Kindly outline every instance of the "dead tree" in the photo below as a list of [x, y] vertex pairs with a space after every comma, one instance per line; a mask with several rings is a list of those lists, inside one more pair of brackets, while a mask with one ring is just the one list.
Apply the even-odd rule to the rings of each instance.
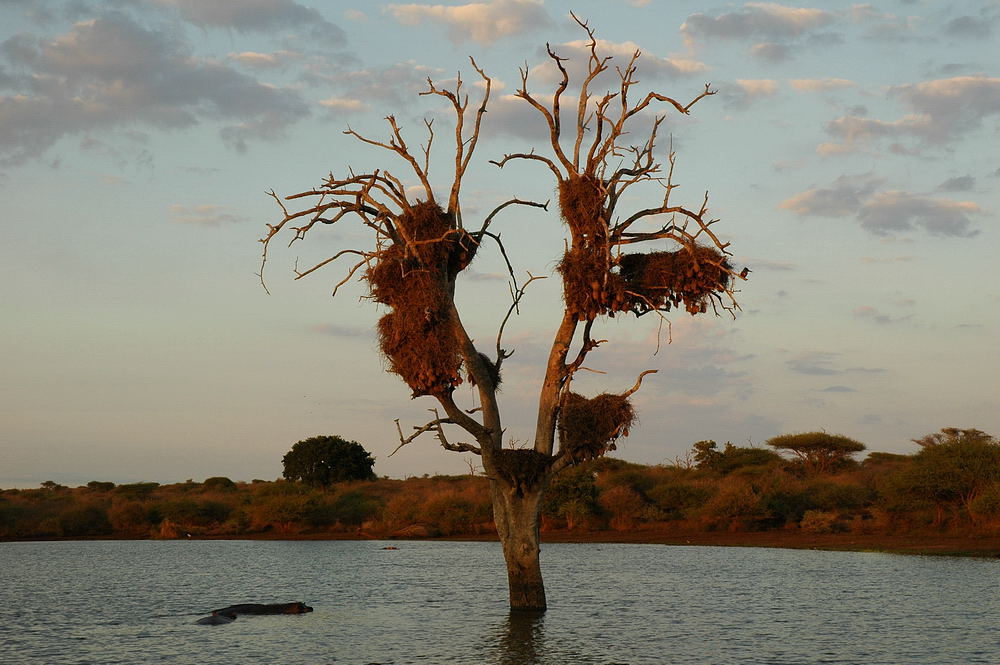
[[[508, 154], [493, 163], [502, 168], [515, 159], [537, 162], [552, 172], [558, 186], [560, 212], [571, 236], [558, 270], [563, 280], [564, 313], [554, 337], [539, 398], [536, 429], [532, 448], [503, 449], [501, 415], [497, 399], [501, 366], [510, 353], [501, 348], [500, 337], [490, 353], [475, 347], [454, 304], [455, 283], [486, 240], [500, 241], [489, 229], [497, 214], [512, 204], [546, 208], [544, 204], [514, 198], [499, 205], [474, 228], [465, 226], [460, 207], [461, 183], [477, 146], [492, 80], [472, 61], [486, 89], [467, 128], [468, 99], [460, 77], [453, 90], [439, 89], [429, 79], [426, 94], [448, 99], [456, 117], [454, 173], [447, 203], [435, 199], [428, 173], [434, 131], [427, 121], [428, 140], [419, 154], [409, 149], [394, 118], [389, 116], [390, 139], [378, 142], [348, 129], [346, 135], [394, 153], [406, 163], [421, 185], [420, 198], [411, 201], [401, 179], [384, 170], [338, 177], [330, 174], [320, 187], [286, 197], [286, 201], [308, 201], [307, 206], [293, 211], [271, 191], [285, 216], [263, 236], [265, 262], [268, 244], [281, 232], [291, 232], [291, 243], [304, 238], [317, 225], [332, 225], [350, 216], [371, 229], [375, 240], [371, 249], [348, 248], [296, 275], [296, 279], [347, 256], [355, 259], [335, 290], [359, 273], [370, 289], [370, 297], [388, 309], [377, 324], [380, 345], [390, 371], [400, 376], [416, 396], [432, 396], [440, 406], [431, 420], [405, 436], [397, 421], [401, 447], [431, 432], [447, 450], [479, 454], [485, 475], [490, 479], [495, 523], [505, 553], [512, 609], [545, 609], [546, 603], [539, 561], [539, 518], [542, 496], [549, 477], [568, 466], [604, 455], [628, 432], [636, 416], [629, 399], [640, 387], [645, 371], [628, 391], [586, 397], [570, 390], [573, 378], [591, 352], [605, 342], [591, 337], [597, 317], [655, 312], [659, 317], [681, 305], [692, 314], [737, 309], [732, 289], [735, 274], [726, 245], [715, 233], [707, 213], [707, 193], [696, 209], [672, 203], [674, 154], [670, 151], [665, 173], [653, 153], [664, 116], [654, 117], [644, 143], [634, 146], [622, 141], [642, 112], [658, 104], [685, 115], [702, 98], [714, 94], [707, 86], [686, 105], [651, 91], [635, 102], [631, 100], [640, 52], [616, 70], [614, 90], [595, 98], [589, 90], [611, 61], [599, 55], [593, 29], [576, 19], [589, 38], [588, 73], [580, 85], [571, 132], [564, 132], [560, 105], [570, 82], [564, 59], [546, 47], [562, 79], [547, 104], [528, 93], [528, 69], [522, 69], [518, 96], [535, 108], [549, 128], [551, 157], [532, 151]], [[656, 205], [620, 217], [616, 207], [627, 189], [645, 182], [660, 186], [663, 195]], [[466, 380], [476, 387], [480, 407], [470, 413], [457, 406], [453, 391]], [[453, 442], [446, 431], [455, 426], [466, 432], [475, 443]], [[510, 317], [527, 286], [515, 287]], [[639, 247], [670, 245], [657, 251], [635, 252]]]

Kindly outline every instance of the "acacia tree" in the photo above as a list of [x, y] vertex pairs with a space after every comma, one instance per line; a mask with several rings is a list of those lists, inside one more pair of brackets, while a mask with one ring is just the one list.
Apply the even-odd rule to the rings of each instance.
[[[374, 301], [388, 308], [377, 325], [380, 346], [389, 368], [411, 388], [413, 397], [430, 396], [440, 405], [432, 420], [405, 436], [397, 421], [401, 448], [425, 433], [434, 435], [446, 450], [478, 454], [490, 482], [494, 519], [506, 561], [512, 609], [545, 609], [546, 601], [539, 561], [539, 516], [547, 480], [564, 468], [612, 451], [618, 438], [627, 436], [636, 416], [629, 399], [641, 386], [644, 371], [629, 390], [587, 397], [572, 391], [572, 379], [590, 353], [606, 341], [593, 338], [593, 325], [601, 317], [654, 312], [661, 316], [682, 304], [690, 314], [736, 310], [731, 284], [749, 271], [734, 272], [725, 243], [715, 234], [707, 210], [707, 193], [696, 208], [672, 202], [674, 154], [670, 151], [664, 168], [654, 154], [663, 116], [654, 117], [641, 144], [626, 143], [629, 131], [644, 111], [658, 104], [685, 115], [696, 102], [715, 93], [707, 86], [686, 105], [654, 91], [633, 100], [639, 51], [612, 73], [612, 90], [593, 96], [590, 88], [612, 58], [599, 55], [594, 30], [573, 16], [590, 40], [587, 72], [580, 83], [569, 129], [563, 126], [562, 98], [571, 81], [563, 59], [547, 46], [548, 56], [562, 77], [551, 96], [544, 103], [528, 91], [528, 68], [521, 69], [517, 96], [533, 107], [548, 127], [550, 156], [533, 150], [507, 154], [493, 163], [502, 168], [517, 160], [533, 162], [550, 171], [559, 190], [559, 207], [570, 236], [558, 269], [563, 281], [564, 310], [551, 346], [539, 395], [536, 428], [530, 448], [504, 448], [502, 418], [497, 396], [501, 366], [512, 353], [501, 347], [504, 327], [534, 277], [518, 287], [511, 269], [513, 301], [501, 324], [495, 349], [476, 349], [455, 305], [455, 285], [485, 241], [496, 241], [506, 261], [509, 256], [491, 226], [499, 213], [510, 206], [548, 206], [515, 198], [500, 204], [477, 225], [469, 226], [461, 213], [461, 185], [478, 142], [491, 91], [491, 79], [471, 60], [485, 87], [479, 106], [471, 112], [460, 75], [453, 89], [439, 89], [430, 78], [424, 95], [441, 96], [455, 112], [454, 165], [447, 201], [436, 199], [428, 172], [434, 132], [426, 120], [428, 140], [419, 153], [409, 148], [393, 115], [387, 118], [390, 134], [387, 141], [369, 139], [348, 128], [344, 134], [401, 157], [419, 183], [420, 194], [412, 198], [401, 179], [383, 168], [364, 174], [329, 175], [321, 186], [284, 198], [306, 204], [294, 210], [271, 191], [284, 216], [263, 238], [265, 263], [268, 243], [282, 232], [292, 233], [290, 244], [304, 238], [315, 227], [353, 218], [371, 230], [374, 246], [345, 248], [315, 266], [296, 274], [296, 280], [343, 257], [356, 259], [334, 291], [360, 272]], [[645, 183], [659, 186], [660, 192], [651, 206], [621, 215], [618, 206], [627, 189]], [[466, 380], [475, 387], [479, 406], [467, 412], [455, 402], [455, 389]], [[454, 441], [449, 431], [456, 426], [473, 439], [469, 442]], [[657, 247], [658, 251], [636, 252], [633, 248]]]
[[854, 454], [864, 451], [867, 447], [860, 442], [842, 435], [832, 435], [821, 431], [782, 435], [769, 439], [766, 444], [778, 450], [787, 450], [794, 454], [802, 463], [808, 473], [822, 474], [829, 473], [849, 462]]

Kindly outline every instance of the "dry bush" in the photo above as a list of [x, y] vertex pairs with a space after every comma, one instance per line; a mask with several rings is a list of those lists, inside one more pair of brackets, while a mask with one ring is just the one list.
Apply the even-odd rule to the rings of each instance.
[[836, 513], [831, 511], [809, 510], [804, 515], [799, 524], [800, 528], [803, 532], [814, 534], [820, 534], [839, 533], [847, 530], [846, 525], [841, 521]]
[[610, 528], [620, 531], [626, 531], [634, 528], [646, 505], [645, 501], [640, 494], [630, 487], [623, 485], [619, 485], [602, 492], [598, 499], [599, 504], [610, 514]]

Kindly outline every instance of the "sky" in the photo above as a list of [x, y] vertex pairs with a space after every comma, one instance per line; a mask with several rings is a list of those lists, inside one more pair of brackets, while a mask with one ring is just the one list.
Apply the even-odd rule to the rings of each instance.
[[[753, 270], [740, 292], [738, 316], [617, 317], [599, 327], [607, 343], [593, 353], [573, 389], [589, 395], [627, 390], [642, 370], [655, 369], [635, 398], [640, 422], [614, 456], [646, 464], [677, 463], [699, 439], [758, 446], [778, 434], [820, 430], [851, 436], [876, 451], [911, 453], [912, 439], [951, 425], [1000, 434], [1000, 290], [993, 274], [999, 249], [1000, 2], [993, 0], [899, 0], [796, 4], [662, 0], [492, 0], [470, 3], [298, 2], [294, 0], [0, 0], [0, 376], [0, 487], [34, 487], [46, 479], [74, 486], [93, 480], [174, 482], [218, 476], [242, 480], [279, 478], [282, 457], [296, 441], [325, 433], [357, 440], [376, 457], [375, 473], [392, 477], [469, 471], [473, 456], [444, 451], [428, 436], [398, 451], [397, 418], [406, 433], [431, 418], [432, 398], [410, 399], [406, 385], [385, 371], [372, 332], [380, 312], [355, 280], [330, 297], [349, 265], [337, 262], [298, 281], [293, 274], [346, 248], [369, 248], [373, 239], [353, 220], [318, 229], [296, 245], [272, 245], [261, 285], [261, 237], [281, 213], [268, 191], [284, 196], [316, 187], [326, 175], [385, 168], [412, 184], [404, 163], [343, 133], [347, 127], [379, 141], [388, 138], [385, 116], [395, 115], [411, 147], [426, 142], [425, 118], [435, 120], [430, 180], [445, 192], [450, 186], [449, 110], [439, 97], [420, 96], [430, 78], [441, 88], [461, 76], [474, 100], [481, 91], [469, 56], [492, 78], [493, 91], [477, 151], [462, 187], [466, 223], [514, 196], [544, 202], [555, 195], [550, 172], [536, 163], [489, 164], [508, 152], [546, 151], [542, 118], [514, 95], [526, 67], [529, 92], [550, 96], [555, 83], [545, 43], [581, 72], [584, 34], [568, 15], [571, 9], [595, 29], [600, 51], [621, 65], [638, 48], [640, 87], [687, 102], [710, 84], [715, 91], [682, 117], [666, 108], [658, 156], [676, 150], [673, 200], [697, 207], [708, 191], [710, 213], [736, 264]], [[532, 284], [503, 338], [507, 349], [501, 405], [509, 445], [530, 441], [541, 371], [561, 307], [555, 273], [566, 231], [552, 205], [548, 212], [517, 207], [496, 220], [517, 275], [550, 275]], [[457, 291], [463, 319], [475, 339], [489, 349], [510, 301], [507, 272], [496, 252], [482, 251]], [[663, 197], [654, 187], [629, 203], [638, 209]], [[463, 386], [457, 399], [471, 408], [475, 396]], [[648, 130], [648, 114], [633, 128], [638, 137]]]

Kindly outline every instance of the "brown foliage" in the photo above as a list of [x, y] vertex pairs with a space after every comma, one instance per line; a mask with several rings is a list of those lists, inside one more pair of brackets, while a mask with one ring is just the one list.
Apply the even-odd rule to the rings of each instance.
[[622, 436], [627, 436], [636, 419], [635, 411], [628, 398], [623, 395], [604, 393], [590, 399], [576, 393], [569, 392], [565, 397], [561, 407], [558, 424], [561, 452], [568, 454], [576, 461], [580, 461], [597, 458], [616, 448], [615, 441]]

